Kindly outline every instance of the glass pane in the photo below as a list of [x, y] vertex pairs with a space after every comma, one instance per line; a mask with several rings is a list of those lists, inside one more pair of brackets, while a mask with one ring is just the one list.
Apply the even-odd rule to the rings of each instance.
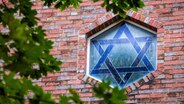
[[90, 64], [89, 74], [99, 80], [106, 80], [104, 81], [110, 80], [112, 84], [112, 86], [119, 86], [119, 88], [123, 88], [130, 85], [141, 78], [155, 70], [156, 70], [156, 35], [148, 31], [136, 26], [129, 23], [121, 23], [111, 28], [99, 35], [90, 40]]

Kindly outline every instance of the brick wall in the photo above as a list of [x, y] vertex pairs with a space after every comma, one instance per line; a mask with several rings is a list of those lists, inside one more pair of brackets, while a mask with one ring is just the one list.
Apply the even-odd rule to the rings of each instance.
[[[62, 12], [55, 9], [44, 7], [41, 1], [35, 0], [34, 3], [34, 8], [39, 12], [38, 16], [42, 21], [38, 24], [43, 26], [47, 33], [47, 38], [48, 38], [54, 41], [54, 47], [50, 53], [59, 59], [64, 62], [61, 67], [61, 71], [54, 74], [50, 74], [46, 77], [43, 77], [38, 84], [43, 87], [44, 90], [51, 92], [57, 99], [59, 95], [68, 93], [68, 88], [73, 88], [77, 90], [83, 100], [88, 102], [92, 101], [96, 101], [99, 99], [94, 98], [91, 92], [92, 84], [99, 83], [92, 79], [88, 78], [83, 82], [86, 70], [86, 55], [87, 37], [101, 30], [120, 18], [111, 13], [108, 13], [100, 6], [101, 2], [93, 3], [92, 0], [83, 0], [79, 9], [68, 8], [68, 9]], [[158, 41], [157, 52], [158, 57], [157, 63], [158, 61], [157, 71], [156, 71], [139, 81], [135, 83], [131, 86], [126, 88], [129, 95], [128, 103], [179, 103], [184, 101], [184, 0], [144, 0], [146, 5], [146, 6], [137, 13], [131, 11], [127, 13], [133, 21], [139, 21], [150, 25], [157, 30]]]

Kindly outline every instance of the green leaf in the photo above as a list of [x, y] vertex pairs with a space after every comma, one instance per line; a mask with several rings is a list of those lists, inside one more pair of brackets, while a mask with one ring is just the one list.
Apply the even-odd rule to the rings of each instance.
[[79, 95], [72, 89], [69, 89], [70, 92], [72, 96], [68, 97], [75, 102], [77, 104], [83, 104], [83, 103], [80, 99]]
[[121, 17], [126, 18], [126, 14], [124, 13], [119, 13], [119, 14]]
[[100, 0], [98, 0], [93, 0], [93, 2], [96, 2]]
[[125, 93], [125, 89], [118, 89], [118, 87], [112, 88], [110, 86], [110, 81], [106, 82], [104, 81], [101, 82], [103, 83], [98, 84], [98, 86], [93, 87], [94, 96], [98, 97], [99, 98], [103, 98], [103, 99], [102, 103], [105, 104], [125, 104], [125, 102], [123, 102], [127, 99], [127, 95]]
[[69, 104], [69, 98], [65, 96], [60, 96], [59, 104]]

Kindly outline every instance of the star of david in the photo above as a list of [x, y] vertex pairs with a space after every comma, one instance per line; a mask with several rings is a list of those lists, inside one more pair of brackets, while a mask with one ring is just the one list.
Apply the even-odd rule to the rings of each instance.
[[[90, 73], [91, 74], [111, 74], [117, 83], [121, 88], [124, 87], [134, 72], [135, 73], [150, 72], [154, 70], [154, 68], [146, 55], [147, 54], [145, 54], [151, 44], [153, 40], [153, 38], [151, 37], [139, 37], [137, 38], [133, 37], [133, 36], [127, 26], [125, 25], [126, 24], [122, 25], [114, 36], [113, 39], [107, 40], [92, 40], [92, 43], [100, 55], [101, 56], [97, 63], [93, 69]], [[108, 57], [109, 53], [110, 53], [114, 46], [114, 44], [119, 44], [128, 43], [126, 42], [130, 42], [137, 54], [136, 58], [135, 59], [129, 67], [120, 67], [116, 68]], [[142, 49], [141, 48], [138, 43], [139, 42], [140, 42], [142, 41], [146, 42]], [[144, 63], [145, 67], [138, 67], [138, 65], [141, 60]], [[107, 69], [104, 69], [100, 68], [103, 63], [105, 63], [107, 67]], [[105, 50], [100, 46], [104, 44], [109, 44]], [[120, 38], [124, 31], [126, 38], [120, 39]], [[120, 76], [120, 73], [126, 73], [124, 77]]]

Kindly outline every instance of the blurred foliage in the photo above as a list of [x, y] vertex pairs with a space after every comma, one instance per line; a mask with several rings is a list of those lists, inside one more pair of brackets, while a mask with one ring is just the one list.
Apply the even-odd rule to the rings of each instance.
[[94, 96], [99, 97], [97, 98], [101, 98], [103, 99], [100, 104], [126, 104], [125, 101], [127, 98], [128, 97], [125, 92], [125, 89], [119, 89], [117, 86], [113, 88], [111, 87], [110, 86], [110, 81], [108, 82], [102, 81], [102, 83], [98, 84], [96, 88], [96, 86], [93, 87]]
[[[30, 81], [33, 79], [38, 79], [42, 77], [47, 75], [47, 73], [59, 71], [60, 69], [61, 62], [49, 54], [52, 47], [53, 42], [50, 40], [45, 38], [46, 35], [44, 30], [38, 24], [39, 19], [36, 17], [37, 11], [32, 9], [33, 3], [29, 0], [0, 0], [0, 23], [5, 31], [0, 31], [0, 104], [24, 104], [25, 102], [29, 102], [29, 104], [55, 104], [56, 102], [52, 97], [50, 93], [44, 92], [41, 87], [35, 85]], [[101, 103], [104, 104], [121, 104], [125, 103], [124, 101], [127, 97], [123, 89], [119, 91], [118, 87], [112, 88], [110, 87], [109, 82], [103, 82], [97, 86], [99, 87], [93, 87], [94, 95], [95, 96], [103, 99]], [[144, 6], [144, 3], [140, 0], [103, 0], [102, 6], [106, 8], [107, 11], [111, 11], [116, 14], [117, 12], [120, 16], [124, 17], [126, 16], [125, 12], [131, 9], [136, 11]], [[47, 7], [53, 5], [58, 8], [62, 11], [71, 6], [75, 8], [79, 7], [82, 0], [42, 0]], [[78, 94], [73, 90], [69, 88], [70, 96], [66, 96], [62, 95], [60, 97], [59, 104], [71, 104], [69, 103], [83, 104]], [[98, 2], [100, 0], [94, 0], [94, 2]]]
[[14, 74], [16, 73], [12, 72], [8, 74], [3, 74], [2, 79], [1, 77], [0, 90], [0, 104], [24, 104], [26, 101], [30, 103], [28, 104], [54, 104], [55, 102], [53, 98], [52, 98], [50, 93], [47, 93], [43, 91], [41, 87], [32, 84], [31, 80], [29, 80], [25, 77], [21, 77], [21, 78]]
[[69, 91], [71, 94], [71, 96], [62, 96], [61, 94], [59, 104], [70, 104], [71, 102], [71, 101], [75, 103], [76, 104], [84, 104], [83, 100], [82, 102], [79, 96], [73, 89], [69, 89]]
[[[60, 69], [59, 65], [61, 65], [61, 62], [57, 60], [53, 56], [49, 54], [53, 42], [43, 37], [47, 36], [46, 35], [45, 32], [42, 28], [41, 26], [37, 26], [37, 22], [38, 18], [36, 18], [37, 11], [31, 9], [33, 4], [28, 0], [9, 0], [9, 5], [13, 5], [13, 7], [9, 7], [4, 3], [0, 4], [0, 22], [3, 26], [3, 27], [8, 29], [10, 31], [6, 33], [0, 33], [0, 59], [2, 60], [3, 64], [3, 71], [10, 70], [13, 72], [17, 73], [21, 76], [32, 78], [36, 78], [37, 79], [44, 75], [47, 75], [48, 72], [52, 72], [59, 71]], [[21, 19], [17, 18], [17, 14], [21, 15]]]
[[[93, 0], [93, 2], [103, 1], [103, 4], [102, 2], [101, 6], [106, 8], [107, 11], [111, 11], [115, 14], [118, 14], [124, 18], [126, 17], [126, 11], [131, 10], [131, 9], [135, 11], [138, 11], [138, 8], [143, 8], [144, 4], [145, 3], [141, 0]], [[41, 0], [44, 1], [44, 5], [48, 6], [52, 6], [50, 5], [55, 4], [55, 8], [60, 8], [61, 12], [62, 11], [71, 6], [75, 7], [73, 8], [77, 8], [79, 7], [81, 2], [83, 1], [81, 0]]]

